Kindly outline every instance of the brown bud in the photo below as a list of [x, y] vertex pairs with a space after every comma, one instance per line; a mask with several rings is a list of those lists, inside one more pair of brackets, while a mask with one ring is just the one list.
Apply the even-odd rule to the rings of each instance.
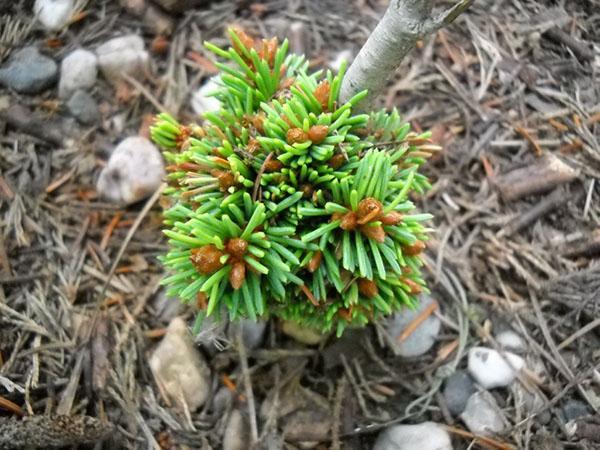
[[362, 225], [360, 228], [361, 232], [368, 238], [373, 239], [382, 244], [385, 240], [386, 233], [381, 225], [371, 226], [373, 225]]
[[250, 138], [246, 147], [247, 151], [252, 154], [259, 150], [261, 147], [260, 142], [255, 138]]
[[206, 310], [208, 303], [208, 297], [206, 293], [202, 292], [198, 292], [196, 302], [197, 309], [202, 310]]
[[264, 132], [264, 117], [265, 117], [264, 113], [260, 113], [252, 117], [251, 122], [254, 127], [259, 133], [263, 134]]
[[286, 135], [287, 143], [291, 145], [295, 143], [302, 143], [307, 141], [308, 139], [308, 135], [302, 129], [298, 128], [291, 128], [287, 131]]
[[403, 277], [402, 282], [408, 286], [410, 290], [409, 293], [412, 295], [417, 295], [421, 293], [422, 293], [422, 287], [414, 281], [408, 278], [404, 278]]
[[295, 82], [295, 78], [291, 77], [283, 79], [284, 74], [285, 76], [285, 71], [281, 74], [282, 80], [280, 83], [279, 88], [280, 90], [284, 90], [290, 88], [293, 84]]
[[220, 269], [223, 265], [220, 261], [221, 256], [223, 256], [223, 252], [217, 249], [214, 245], [210, 244], [199, 248], [192, 249], [190, 259], [192, 263], [201, 274], [210, 274], [215, 272]]
[[383, 225], [396, 225], [401, 222], [403, 218], [402, 214], [399, 213], [395, 211], [393, 211], [379, 218]]
[[225, 250], [233, 257], [237, 259], [241, 259], [245, 254], [248, 248], [248, 243], [246, 240], [239, 238], [233, 238], [228, 240], [225, 246]]
[[346, 159], [344, 155], [340, 153], [333, 155], [329, 161], [328, 160], [328, 165], [334, 169], [337, 169], [343, 165], [346, 161]]
[[316, 251], [308, 263], [307, 268], [311, 273], [313, 273], [320, 267], [322, 259], [322, 255], [321, 251]]
[[312, 185], [308, 184], [305, 184], [301, 186], [301, 189], [303, 193], [303, 197], [306, 198], [310, 198], [314, 191], [314, 189]]
[[345, 308], [340, 308], [338, 311], [339, 316], [345, 320], [346, 322], [350, 322], [352, 318], [352, 313], [351, 309]]
[[378, 219], [381, 214], [383, 210], [382, 204], [377, 200], [373, 198], [365, 198], [359, 202], [357, 212], [359, 219], [357, 223], [362, 225], [374, 220]]
[[353, 212], [348, 212], [341, 217], [341, 222], [340, 226], [343, 230], [348, 231], [354, 230], [356, 228], [357, 222], [356, 214]]
[[319, 144], [324, 141], [328, 134], [328, 126], [324, 125], [315, 125], [309, 128], [308, 137], [313, 144]]
[[246, 274], [246, 267], [244, 262], [237, 261], [232, 265], [232, 269], [229, 275], [229, 280], [232, 287], [236, 290], [240, 288], [243, 284]]
[[232, 172], [228, 171], [222, 171], [217, 177], [221, 190], [226, 191], [230, 187], [235, 185], [235, 178]]
[[330, 85], [329, 81], [325, 80], [321, 82], [316, 88], [313, 94], [321, 106], [324, 111], [328, 108], [328, 104], [330, 92]]
[[281, 162], [277, 160], [272, 159], [268, 161], [264, 164], [265, 173], [266, 172], [273, 172], [281, 170], [283, 166]]
[[358, 288], [361, 295], [368, 298], [372, 298], [378, 294], [378, 288], [375, 282], [366, 278], [358, 278]]
[[411, 256], [415, 256], [420, 254], [426, 247], [424, 242], [419, 240], [418, 239], [415, 243], [409, 246], [403, 246], [402, 249], [404, 255]]

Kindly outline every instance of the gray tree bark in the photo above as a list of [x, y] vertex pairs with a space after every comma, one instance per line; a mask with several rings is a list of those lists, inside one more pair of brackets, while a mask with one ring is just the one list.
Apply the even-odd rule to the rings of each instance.
[[349, 68], [342, 83], [340, 94], [340, 102], [345, 102], [357, 93], [365, 89], [369, 92], [367, 97], [356, 106], [360, 110], [367, 111], [372, 109], [373, 102], [384, 89], [388, 80], [393, 76], [396, 70], [407, 53], [414, 48], [418, 40], [426, 35], [430, 34], [450, 23], [472, 4], [474, 0], [461, 0], [451, 8], [436, 16], [432, 17], [432, 8], [433, 0], [391, 0], [388, 9]]

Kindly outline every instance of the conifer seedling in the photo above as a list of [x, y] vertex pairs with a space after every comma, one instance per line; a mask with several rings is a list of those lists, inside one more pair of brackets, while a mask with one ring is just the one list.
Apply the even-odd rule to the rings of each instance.
[[220, 87], [214, 95], [222, 104], [220, 111], [205, 113], [201, 124], [181, 124], [167, 114], [159, 114], [152, 129], [153, 140], [162, 147], [167, 162], [169, 207], [164, 212], [164, 233], [168, 238], [169, 252], [160, 259], [170, 274], [162, 281], [168, 288], [168, 294], [199, 305], [196, 332], [206, 316], [227, 314], [230, 319], [279, 317], [324, 332], [334, 330], [339, 337], [347, 327], [364, 325], [407, 307], [414, 307], [419, 294], [427, 289], [421, 273], [422, 253], [429, 230], [424, 224], [432, 215], [416, 213], [410, 193], [422, 193], [431, 186], [418, 169], [438, 147], [431, 143], [429, 133], [413, 133], [395, 110], [389, 112], [357, 113], [352, 109], [366, 94], [365, 90], [341, 105], [338, 99], [345, 66], [336, 74], [320, 71], [310, 72], [305, 57], [288, 53], [288, 41], [279, 45], [276, 39], [256, 41], [240, 30], [228, 30], [232, 45], [227, 51], [207, 42], [205, 47], [219, 57]]

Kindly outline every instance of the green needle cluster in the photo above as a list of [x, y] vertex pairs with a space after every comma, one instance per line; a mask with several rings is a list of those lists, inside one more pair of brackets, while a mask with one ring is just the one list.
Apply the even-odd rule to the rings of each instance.
[[301, 56], [288, 54], [287, 40], [279, 46], [275, 39], [256, 41], [242, 31], [233, 29], [228, 31], [233, 46], [226, 51], [206, 42], [206, 47], [224, 61], [216, 64], [221, 71], [219, 88], [214, 94], [223, 107], [217, 112], [204, 113], [202, 125], [183, 125], [167, 114], [158, 115], [151, 136], [163, 149], [168, 165], [168, 187], [165, 193], [171, 203], [163, 215], [170, 251], [160, 259], [171, 273], [163, 282], [171, 295], [199, 306], [197, 329], [205, 316], [225, 313], [232, 319], [276, 316], [324, 332], [334, 329], [339, 337], [347, 326], [363, 325], [415, 303], [418, 294], [427, 290], [421, 274], [421, 254], [429, 230], [423, 223], [432, 217], [428, 214], [416, 214], [409, 194], [422, 193], [431, 186], [418, 169], [438, 147], [430, 143], [429, 133], [415, 134], [395, 111], [356, 115], [352, 107], [367, 94], [363, 91], [342, 105], [337, 102], [345, 66], [335, 75], [329, 71], [309, 73], [307, 61]]

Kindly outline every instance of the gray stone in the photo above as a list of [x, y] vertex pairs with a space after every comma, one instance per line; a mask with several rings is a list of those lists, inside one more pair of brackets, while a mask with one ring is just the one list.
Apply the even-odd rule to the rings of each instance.
[[77, 89], [88, 89], [95, 85], [97, 78], [97, 58], [95, 54], [89, 51], [81, 49], [77, 49], [70, 53], [62, 60], [61, 65], [59, 87], [59, 98], [69, 98]]
[[144, 26], [150, 30], [154, 34], [163, 36], [172, 34], [175, 24], [173, 18], [154, 6], [149, 6], [145, 12], [142, 19]]
[[527, 415], [537, 414], [537, 421], [542, 424], [547, 424], [551, 419], [551, 414], [548, 409], [541, 411], [545, 404], [543, 398], [535, 392], [531, 392], [524, 387], [522, 383], [518, 382], [510, 384], [510, 391], [512, 392], [516, 410], [524, 410]]
[[148, 67], [149, 59], [149, 55], [145, 48], [144, 40], [140, 36], [134, 35], [125, 35], [110, 40], [99, 46], [96, 50], [99, 66], [105, 78], [112, 82], [122, 79], [124, 74], [139, 78], [143, 78]]
[[7, 87], [24, 94], [36, 94], [41, 92], [52, 85], [57, 79], [58, 68], [56, 63], [50, 58], [39, 53], [37, 47], [25, 47], [11, 55], [8, 62], [0, 70], [0, 83]]
[[74, 0], [36, 0], [34, 7], [34, 13], [39, 22], [48, 30], [53, 31], [58, 31], [67, 25], [73, 14], [75, 4]]
[[497, 335], [495, 338], [498, 344], [504, 349], [520, 352], [523, 352], [527, 350], [527, 346], [522, 338], [515, 332], [511, 330], [505, 330]]
[[495, 350], [484, 347], [474, 347], [469, 350], [468, 359], [468, 368], [469, 372], [478, 383], [486, 389], [508, 386], [516, 377], [518, 372], [525, 366], [525, 361], [519, 356], [509, 352], [504, 352], [504, 356]]
[[193, 412], [205, 403], [210, 390], [210, 370], [202, 356], [196, 348], [184, 320], [178, 317], [170, 323], [166, 334], [152, 354], [149, 360], [149, 364], [157, 383], [161, 389], [170, 399], [181, 407], [187, 406]]
[[401, 342], [398, 342], [399, 338], [405, 330], [421, 312], [435, 301], [429, 295], [422, 295], [416, 308], [412, 309], [407, 308], [396, 313], [386, 320], [386, 328], [389, 335], [393, 351], [397, 356], [410, 357], [421, 356], [431, 349], [435, 342], [441, 326], [439, 318], [432, 314], [428, 317], [405, 339]]
[[226, 387], [221, 387], [217, 392], [214, 397], [212, 402], [213, 408], [212, 407], [213, 412], [216, 416], [220, 416], [232, 405], [234, 398], [234, 394]]
[[166, 295], [166, 291], [161, 288], [155, 296], [152, 302], [156, 317], [162, 322], [167, 323], [171, 322], [175, 317], [183, 312], [183, 304], [176, 298], [171, 298]]
[[113, 151], [105, 167], [100, 174], [97, 185], [97, 191], [102, 197], [119, 204], [132, 204], [147, 197], [156, 191], [160, 185], [164, 174], [163, 161], [159, 151], [148, 139], [138, 136], [126, 138]]
[[248, 319], [242, 319], [242, 320], [230, 323], [228, 331], [230, 340], [234, 343], [238, 332], [241, 326], [242, 338], [245, 346], [250, 349], [255, 349], [259, 347], [264, 338], [267, 322], [262, 320], [256, 321]]
[[380, 433], [372, 450], [452, 450], [452, 446], [451, 439], [447, 431], [442, 428], [439, 424], [432, 422], [424, 422], [424, 423], [413, 425], [403, 425], [405, 424], [391, 426]]
[[474, 381], [468, 373], [464, 371], [457, 371], [447, 378], [443, 393], [446, 404], [450, 413], [454, 416], [460, 415], [464, 410], [470, 396], [476, 392], [476, 389]]
[[506, 426], [506, 421], [494, 397], [487, 391], [474, 393], [469, 399], [465, 409], [460, 417], [471, 432], [475, 434], [486, 436], [490, 436], [494, 434], [502, 432]]
[[562, 419], [565, 423], [584, 417], [590, 414], [590, 410], [586, 404], [580, 401], [575, 399], [571, 399], [566, 402], [560, 409], [560, 415]]
[[239, 410], [235, 409], [231, 413], [224, 432], [222, 447], [223, 450], [244, 450], [248, 448], [250, 439], [248, 422]]
[[77, 119], [81, 124], [89, 125], [97, 122], [100, 118], [100, 112], [97, 103], [93, 97], [84, 90], [77, 90], [71, 97], [67, 103], [67, 107], [71, 115]]
[[323, 342], [328, 338], [329, 334], [321, 333], [319, 331], [300, 325], [293, 321], [286, 321], [288, 320], [282, 322], [282, 330], [284, 334], [305, 345], [318, 345]]

